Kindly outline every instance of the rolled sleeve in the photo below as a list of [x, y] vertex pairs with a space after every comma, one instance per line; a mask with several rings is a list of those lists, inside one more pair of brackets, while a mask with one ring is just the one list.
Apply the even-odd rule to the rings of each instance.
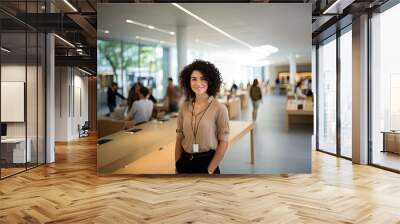
[[176, 131], [177, 135], [177, 138], [182, 138], [184, 137], [183, 132], [183, 111], [182, 106], [179, 110], [179, 112], [177, 120], [177, 127]]
[[230, 129], [229, 124], [229, 118], [228, 111], [225, 105], [222, 105], [218, 112], [217, 121], [217, 133], [218, 141], [223, 141], [228, 142], [229, 138]]

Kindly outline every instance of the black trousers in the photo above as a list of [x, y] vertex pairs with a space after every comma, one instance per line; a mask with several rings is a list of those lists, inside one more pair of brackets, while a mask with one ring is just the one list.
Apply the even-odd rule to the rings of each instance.
[[[209, 152], [205, 153], [197, 154], [193, 154], [193, 158], [191, 154], [187, 153], [184, 150], [180, 158], [176, 163], [176, 168], [177, 172], [182, 174], [187, 173], [185, 174], [196, 173], [203, 173], [208, 174], [208, 167], [215, 153], [215, 150], [210, 150]], [[213, 173], [214, 174], [220, 174], [220, 170], [218, 166]]]
[[178, 106], [175, 104], [169, 104], [169, 108], [170, 112], [178, 112]]
[[114, 108], [115, 110], [116, 105], [112, 104], [108, 104], [108, 107], [110, 111], [110, 113], [114, 112]]

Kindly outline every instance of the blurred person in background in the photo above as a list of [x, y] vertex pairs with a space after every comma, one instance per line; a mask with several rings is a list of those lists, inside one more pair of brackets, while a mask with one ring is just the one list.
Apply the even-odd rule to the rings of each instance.
[[114, 110], [117, 104], [117, 100], [116, 98], [117, 96], [124, 100], [125, 100], [125, 97], [119, 93], [118, 92], [118, 86], [116, 82], [112, 82], [110, 86], [107, 91], [107, 104], [110, 112], [108, 114], [109, 117], [111, 113], [115, 111]]
[[126, 111], [125, 119], [128, 120], [134, 119], [135, 123], [140, 123], [149, 121], [152, 115], [153, 109], [153, 102], [148, 99], [149, 91], [149, 89], [145, 87], [141, 87], [139, 91], [139, 100], [134, 101], [130, 109]]
[[253, 121], [256, 121], [257, 117], [257, 113], [259, 106], [262, 101], [262, 93], [260, 88], [258, 84], [259, 84], [257, 79], [254, 79], [253, 83], [250, 88], [250, 97], [252, 101], [253, 108], [252, 117]]
[[173, 84], [173, 80], [170, 76], [168, 79], [168, 85], [166, 94], [166, 98], [168, 101], [169, 108], [169, 112], [177, 112], [178, 110], [179, 101], [181, 97], [181, 92], [179, 87]]

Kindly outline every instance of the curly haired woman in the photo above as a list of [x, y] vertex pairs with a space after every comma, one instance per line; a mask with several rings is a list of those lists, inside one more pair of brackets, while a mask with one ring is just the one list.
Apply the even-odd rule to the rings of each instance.
[[229, 118], [226, 106], [217, 101], [215, 97], [219, 91], [222, 81], [221, 75], [218, 69], [210, 62], [200, 60], [196, 60], [185, 67], [180, 74], [180, 84], [183, 89], [186, 96], [186, 102], [180, 107], [177, 125], [177, 137], [175, 151], [176, 167], [177, 173], [197, 173], [220, 174], [219, 163], [221, 162], [228, 147], [229, 127]]

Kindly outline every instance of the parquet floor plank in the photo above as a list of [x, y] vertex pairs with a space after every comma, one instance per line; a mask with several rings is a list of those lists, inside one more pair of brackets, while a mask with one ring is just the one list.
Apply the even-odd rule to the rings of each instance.
[[313, 174], [261, 175], [232, 175], [216, 177], [198, 176], [131, 176], [127, 175], [113, 176], [101, 176], [96, 173], [96, 142], [94, 136], [77, 141], [66, 144], [57, 144], [56, 163], [42, 166], [0, 181], [0, 223], [159, 223], [369, 223], [400, 223], [400, 175], [368, 166], [355, 165], [348, 161], [318, 152], [313, 152]]

